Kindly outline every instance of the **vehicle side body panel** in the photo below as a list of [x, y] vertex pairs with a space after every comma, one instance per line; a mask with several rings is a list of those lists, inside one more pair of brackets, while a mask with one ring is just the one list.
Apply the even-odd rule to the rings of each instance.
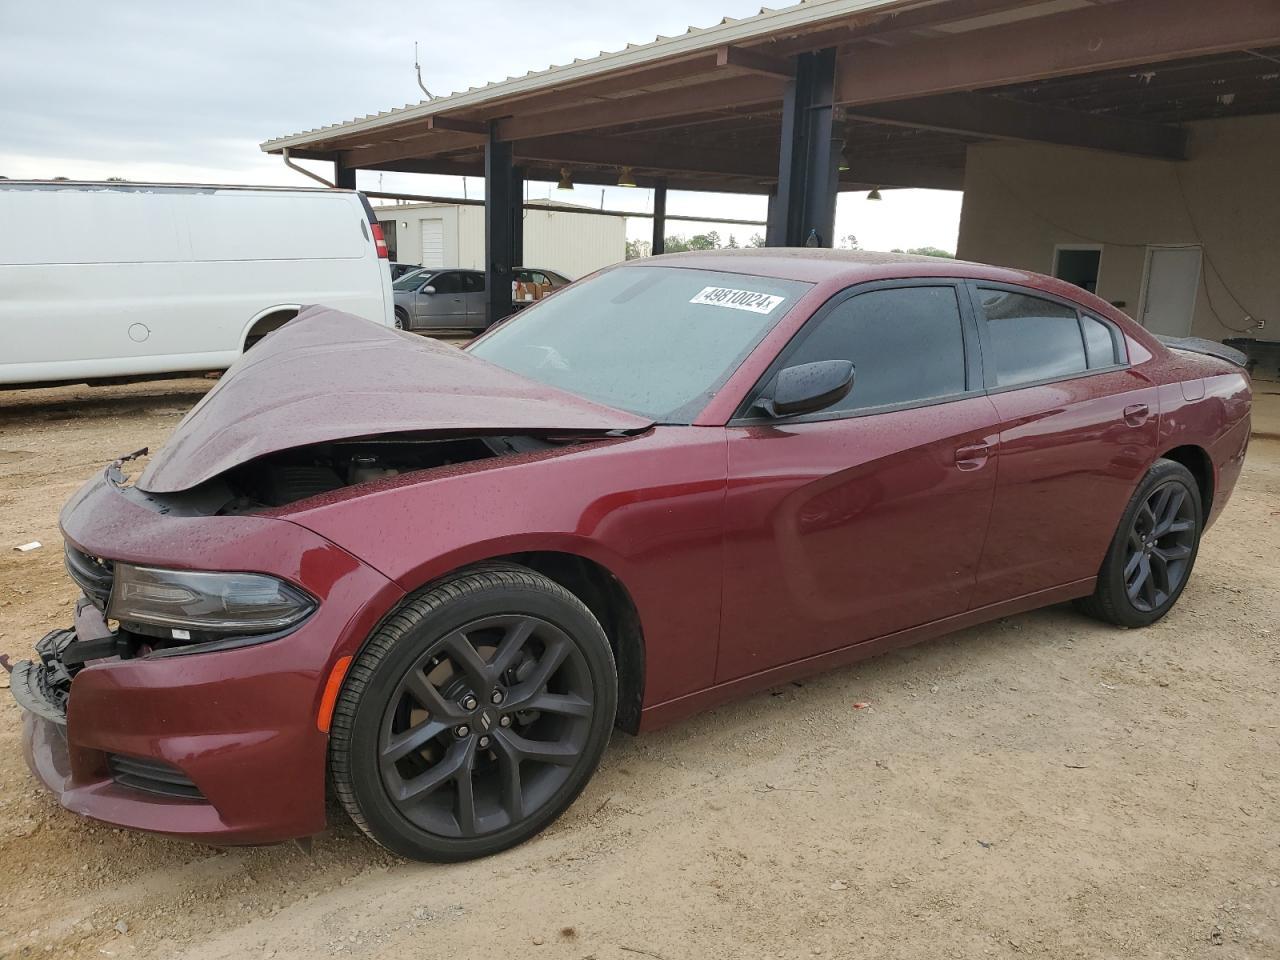
[[924, 407], [812, 422], [729, 428], [730, 491], [726, 511], [725, 600], [718, 681], [724, 681], [964, 612], [968, 607], [989, 521], [996, 478], [995, 454], [957, 464], [957, 451], [995, 443], [995, 416], [988, 397], [976, 396]]
[[1155, 458], [1158, 426], [1158, 391], [1137, 370], [1125, 369], [1077, 377], [1048, 384], [992, 393], [990, 399], [998, 413], [1000, 427], [995, 504], [973, 601], [978, 607], [1096, 575], [1132, 492]]

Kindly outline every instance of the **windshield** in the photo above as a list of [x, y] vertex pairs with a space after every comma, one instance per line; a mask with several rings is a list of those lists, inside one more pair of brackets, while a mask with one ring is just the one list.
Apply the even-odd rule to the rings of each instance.
[[682, 268], [653, 266], [612, 269], [569, 287], [499, 327], [468, 349], [475, 355], [531, 379], [664, 423], [689, 423], [762, 338], [812, 285], [796, 281]]
[[393, 282], [393, 290], [402, 291], [411, 291], [415, 290], [427, 280], [429, 275], [428, 271], [420, 268], [417, 268], [405, 274]]

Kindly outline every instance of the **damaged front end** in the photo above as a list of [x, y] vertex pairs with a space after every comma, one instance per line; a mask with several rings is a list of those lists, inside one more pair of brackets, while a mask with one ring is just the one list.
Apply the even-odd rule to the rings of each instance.
[[329, 311], [311, 309], [254, 347], [193, 410], [134, 480], [125, 474], [145, 449], [110, 464], [71, 498], [60, 515], [68, 574], [80, 589], [74, 625], [41, 638], [34, 658], [14, 665], [10, 689], [25, 711], [25, 747], [30, 767], [68, 809], [116, 825], [226, 844], [266, 843], [312, 835], [325, 828], [325, 775], [328, 737], [321, 696], [338, 663], [354, 654], [382, 617], [406, 596], [403, 586], [367, 561], [295, 519], [300, 505], [314, 504], [545, 457], [552, 458], [648, 430], [651, 422], [540, 386], [458, 351]]

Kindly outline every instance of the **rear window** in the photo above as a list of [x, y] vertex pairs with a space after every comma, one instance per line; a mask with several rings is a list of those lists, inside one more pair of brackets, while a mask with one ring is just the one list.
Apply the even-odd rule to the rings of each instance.
[[1091, 316], [1081, 314], [1081, 323], [1084, 334], [1088, 366], [1092, 369], [1112, 366], [1121, 361], [1115, 334], [1110, 326]]
[[1004, 387], [1069, 376], [1088, 370], [1085, 346], [1076, 310], [1053, 301], [1010, 291], [984, 288], [979, 291], [990, 343], [993, 351], [998, 385]]

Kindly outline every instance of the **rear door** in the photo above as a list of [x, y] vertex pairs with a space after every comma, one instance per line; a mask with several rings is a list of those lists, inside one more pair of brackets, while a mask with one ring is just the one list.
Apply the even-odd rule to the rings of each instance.
[[421, 288], [416, 298], [416, 307], [419, 321], [418, 328], [426, 330], [439, 329], [458, 329], [467, 325], [466, 304], [463, 289], [462, 271], [444, 271], [434, 275], [428, 284]]
[[1132, 491], [1154, 458], [1158, 429], [1156, 387], [1130, 367], [1121, 330], [1071, 303], [1016, 286], [974, 283], [970, 285], [982, 340], [986, 382], [1000, 421], [1000, 461], [994, 508], [973, 600], [975, 607], [1058, 588], [1095, 576]]
[[465, 303], [466, 321], [465, 325], [470, 329], [482, 330], [486, 327], [487, 311], [487, 304], [485, 294], [485, 274], [477, 271], [468, 271], [462, 274], [462, 281]]
[[915, 280], [855, 287], [829, 302], [802, 330], [761, 383], [766, 385], [780, 367], [820, 360], [847, 359], [856, 364], [855, 384], [844, 402], [815, 415], [773, 420], [745, 416], [728, 427], [728, 487], [726, 510], [724, 611], [717, 680], [722, 682], [963, 612], [969, 604], [995, 489], [995, 411], [983, 391], [975, 325], [964, 288], [954, 283]]

